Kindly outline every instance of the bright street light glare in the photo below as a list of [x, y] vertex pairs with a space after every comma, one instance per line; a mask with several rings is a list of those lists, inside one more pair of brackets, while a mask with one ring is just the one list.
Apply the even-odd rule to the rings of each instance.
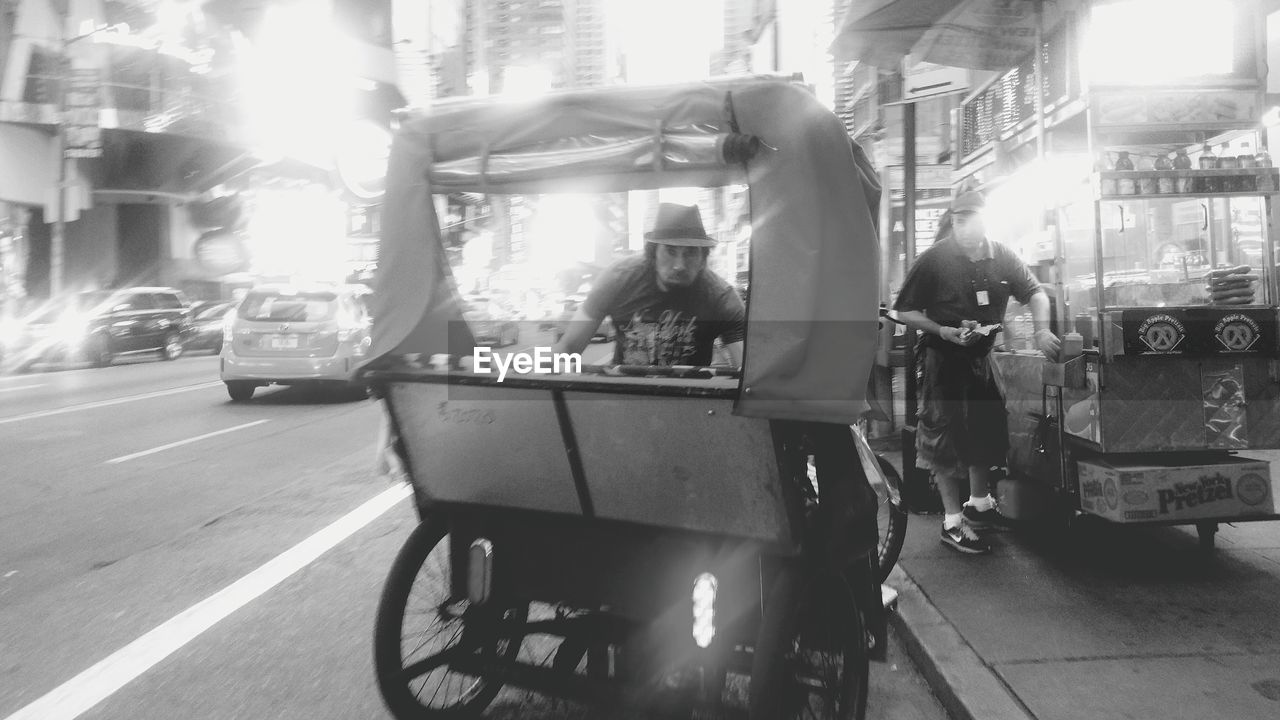
[[710, 75], [711, 54], [723, 47], [723, 0], [611, 0], [608, 13], [611, 30], [626, 58], [627, 81], [641, 84], [689, 81], [703, 79]]
[[1229, 3], [1215, 3], [1212, 12], [1206, 12], [1202, 0], [1129, 0], [1094, 6], [1084, 52], [1088, 80], [1096, 84], [1156, 84], [1178, 79], [1229, 73], [1233, 70], [1233, 29], [1235, 25], [1235, 8]]
[[549, 92], [552, 88], [553, 82], [552, 71], [547, 67], [540, 64], [530, 66], [513, 66], [503, 69], [502, 95], [517, 98], [528, 98]]
[[292, 157], [323, 166], [329, 165], [332, 145], [355, 112], [353, 86], [350, 68], [354, 67], [352, 44], [338, 33], [323, 3], [300, 3], [270, 4], [265, 11], [260, 31], [251, 46], [247, 48], [240, 70], [248, 120], [255, 143], [268, 154]]

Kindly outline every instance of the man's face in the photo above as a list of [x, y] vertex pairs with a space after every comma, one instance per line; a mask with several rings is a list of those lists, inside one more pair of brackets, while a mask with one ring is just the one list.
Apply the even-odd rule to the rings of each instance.
[[660, 286], [664, 289], [686, 287], [693, 283], [705, 265], [702, 248], [658, 244], [655, 257], [657, 278]]
[[953, 220], [954, 235], [962, 248], [968, 251], [975, 250], [980, 246], [985, 236], [985, 226], [981, 212], [962, 212], [954, 215]]

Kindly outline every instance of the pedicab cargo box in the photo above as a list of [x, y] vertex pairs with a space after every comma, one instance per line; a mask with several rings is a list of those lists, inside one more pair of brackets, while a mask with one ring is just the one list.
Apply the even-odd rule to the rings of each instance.
[[1078, 464], [1081, 509], [1116, 522], [1160, 522], [1201, 519], [1219, 519], [1271, 514], [1275, 512], [1274, 490], [1268, 461], [1232, 456], [1207, 460], [1202, 458], [1192, 461], [1146, 457], [1136, 458], [1111, 457], [1081, 459]]

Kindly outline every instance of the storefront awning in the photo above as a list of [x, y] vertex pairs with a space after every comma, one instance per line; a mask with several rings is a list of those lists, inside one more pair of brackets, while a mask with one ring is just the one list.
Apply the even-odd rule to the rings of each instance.
[[[1045, 31], [1056, 25], [1067, 6], [1077, 6], [1080, 0], [873, 0], [855, 4], [843, 18], [830, 50], [838, 61], [859, 61], [885, 69], [896, 69], [908, 53], [917, 61], [974, 69], [1003, 70], [1019, 64], [1034, 48], [1038, 22]], [[1044, 18], [1039, 18], [1042, 7]]]

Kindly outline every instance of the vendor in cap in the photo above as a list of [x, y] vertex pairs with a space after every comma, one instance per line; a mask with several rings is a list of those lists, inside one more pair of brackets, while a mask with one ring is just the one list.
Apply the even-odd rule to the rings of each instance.
[[[993, 487], [991, 468], [1005, 465], [1008, 447], [1007, 424], [1003, 398], [993, 376], [989, 356], [996, 332], [979, 332], [1002, 321], [1010, 296], [1031, 308], [1035, 329], [1034, 346], [1048, 358], [1056, 359], [1060, 343], [1049, 329], [1050, 304], [1039, 283], [1011, 249], [987, 238], [983, 220], [984, 200], [980, 194], [971, 191], [959, 193], [942, 219], [935, 244], [920, 255], [908, 273], [894, 306], [899, 318], [923, 334], [918, 359], [921, 363], [920, 410], [917, 431], [917, 465], [933, 471], [945, 510], [941, 542], [963, 553], [986, 553], [991, 547], [973, 531], [1007, 523], [990, 492]], [[967, 485], [970, 499], [961, 504], [960, 493]]]
[[719, 336], [735, 367], [740, 367], [745, 326], [745, 305], [733, 287], [707, 268], [707, 258], [716, 241], [706, 234], [698, 206], [661, 203], [653, 229], [645, 235], [645, 254], [622, 259], [596, 278], [590, 294], [576, 312], [554, 352], [581, 353], [604, 318], [609, 316], [616, 330], [614, 363], [633, 365], [712, 365], [714, 341]]

